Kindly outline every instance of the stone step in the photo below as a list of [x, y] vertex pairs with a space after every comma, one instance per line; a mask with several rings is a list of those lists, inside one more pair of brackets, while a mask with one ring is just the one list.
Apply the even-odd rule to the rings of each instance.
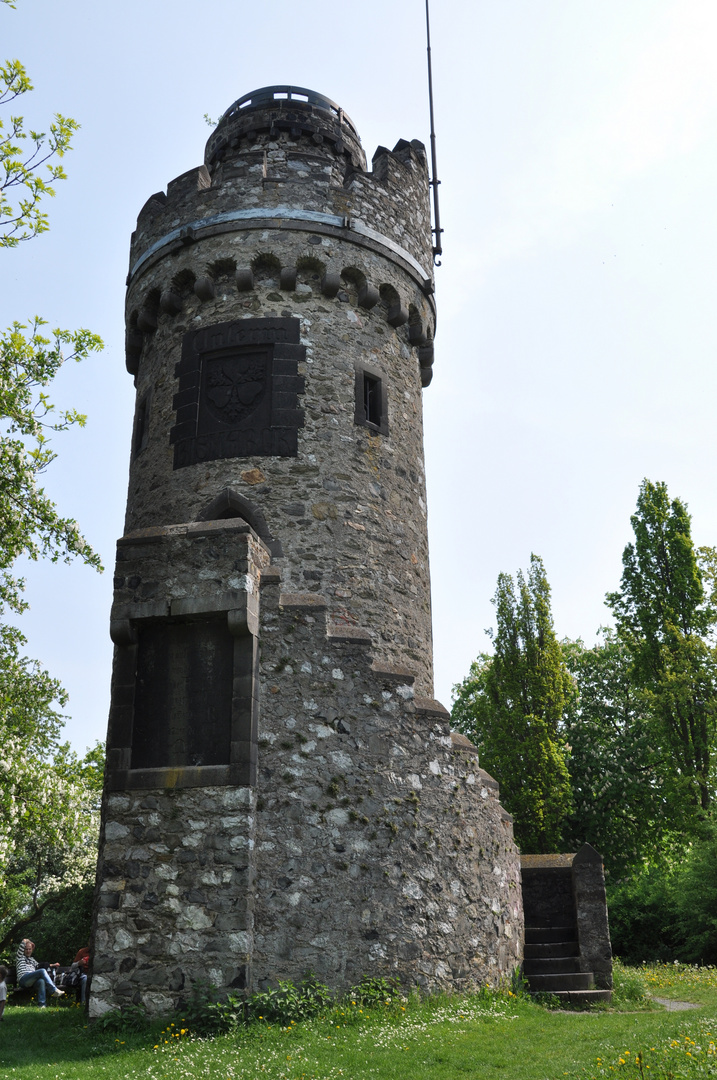
[[612, 990], [594, 989], [588, 989], [586, 990], [564, 990], [550, 991], [551, 994], [567, 1004], [590, 1004], [603, 1001], [610, 1003], [612, 995]]
[[573, 957], [579, 955], [579, 949], [577, 941], [573, 941], [544, 943], [526, 943], [524, 950], [524, 955], [526, 959], [552, 958], [563, 957]]
[[539, 974], [527, 976], [531, 992], [540, 992], [555, 993], [559, 991], [578, 991], [594, 989], [594, 976], [592, 972], [563, 972], [551, 974]]
[[574, 973], [580, 971], [580, 961], [578, 956], [564, 956], [556, 957], [524, 958], [524, 975], [529, 978], [535, 975], [543, 975], [565, 973]]
[[526, 943], [543, 943], [571, 941], [576, 939], [576, 930], [574, 926], [562, 926], [542, 927], [526, 926], [525, 931], [525, 939]]

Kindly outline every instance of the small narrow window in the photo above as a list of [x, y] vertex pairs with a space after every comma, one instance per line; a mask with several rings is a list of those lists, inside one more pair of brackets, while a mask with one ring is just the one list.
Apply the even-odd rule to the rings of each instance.
[[355, 423], [369, 427], [385, 435], [388, 434], [387, 404], [385, 380], [379, 372], [356, 368], [356, 380]]
[[136, 413], [133, 440], [133, 457], [136, 458], [146, 446], [148, 435], [148, 426], [149, 394], [146, 394], [142, 400], [138, 403]]
[[366, 421], [380, 427], [381, 417], [381, 380], [364, 372], [364, 408]]

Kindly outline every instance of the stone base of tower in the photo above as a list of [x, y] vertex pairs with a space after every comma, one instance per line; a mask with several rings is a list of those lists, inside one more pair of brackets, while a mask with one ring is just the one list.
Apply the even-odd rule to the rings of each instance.
[[[159, 1014], [181, 1006], [196, 980], [211, 981], [221, 991], [262, 988], [280, 979], [299, 980], [311, 970], [337, 991], [358, 982], [363, 975], [397, 975], [405, 986], [461, 990], [509, 978], [522, 957], [523, 923], [519, 857], [513, 841], [511, 820], [498, 801], [497, 784], [479, 768], [475, 748], [461, 736], [451, 735], [448, 712], [435, 701], [415, 698], [411, 671], [382, 663], [368, 631], [329, 622], [326, 603], [319, 594], [282, 594], [280, 572], [257, 557], [259, 538], [227, 522], [210, 537], [218, 566], [224, 555], [236, 559], [238, 541], [251, 553], [247, 607], [258, 660], [245, 691], [253, 703], [253, 745], [237, 742], [249, 764], [236, 758], [223, 775], [221, 765], [167, 769], [133, 769], [131, 754], [116, 750], [105, 799], [95, 919], [90, 1015], [134, 1001]], [[161, 577], [162, 550], [173, 567], [174, 545], [199, 542], [175, 526], [161, 544], [134, 550], [131, 580], [142, 579], [142, 558], [155, 581]], [[192, 605], [172, 599], [176, 612], [203, 610], [195, 581]]]

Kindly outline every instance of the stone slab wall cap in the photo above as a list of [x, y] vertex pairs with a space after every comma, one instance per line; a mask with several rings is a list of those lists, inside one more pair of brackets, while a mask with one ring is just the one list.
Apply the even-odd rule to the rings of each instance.
[[604, 860], [602, 855], [589, 843], [585, 843], [573, 857], [573, 866], [578, 866], [585, 863], [591, 863], [593, 862], [602, 864]]
[[341, 287], [341, 278], [339, 272], [328, 272], [324, 274], [321, 283], [321, 291], [323, 295], [329, 298], [336, 297]]
[[366, 282], [360, 289], [358, 293], [358, 304], [363, 308], [369, 310], [376, 306], [380, 299], [380, 294], [378, 288]]
[[197, 279], [194, 285], [194, 293], [200, 300], [205, 302], [214, 298], [215, 294], [215, 287], [213, 281], [207, 277], [202, 277]]
[[399, 681], [411, 685], [415, 682], [415, 673], [409, 669], [398, 665], [392, 665], [381, 661], [377, 661], [372, 664], [372, 671], [378, 676]]
[[254, 290], [254, 278], [252, 268], [241, 268], [236, 271], [235, 279], [238, 291], [242, 292]]
[[159, 304], [163, 313], [170, 315], [178, 314], [182, 309], [182, 300], [178, 293], [171, 289], [166, 289], [161, 292]]
[[550, 854], [529, 854], [521, 855], [520, 860], [522, 869], [528, 870], [551, 869], [569, 869], [572, 865], [575, 856], [571, 853], [552, 853]]
[[388, 309], [387, 320], [391, 326], [396, 328], [401, 326], [408, 322], [409, 316], [409, 310], [399, 303], [395, 303]]
[[287, 593], [280, 596], [280, 606], [285, 609], [303, 609], [307, 610], [316, 609], [324, 609], [328, 606], [325, 597], [312, 593]]
[[489, 774], [483, 769], [478, 769], [478, 775], [481, 781], [485, 786], [494, 790], [497, 792], [499, 789], [499, 783]]
[[432, 381], [433, 377], [433, 368], [422, 368], [420, 371], [421, 385], [424, 389], [428, 387]]
[[296, 267], [283, 267], [280, 272], [280, 288], [285, 291], [293, 291], [296, 289], [297, 277], [297, 271]]
[[332, 624], [329, 629], [327, 635], [329, 641], [337, 643], [343, 642], [369, 645], [372, 644], [372, 636], [369, 631], [359, 627], [343, 626], [336, 624]]
[[260, 582], [261, 587], [280, 584], [282, 578], [281, 570], [278, 567], [270, 566], [265, 568], [261, 571]]
[[457, 750], [463, 750], [478, 755], [478, 748], [464, 734], [455, 731], [451, 731], [450, 735], [453, 747]]
[[443, 719], [450, 719], [450, 712], [438, 701], [434, 699], [417, 697], [414, 700], [416, 711], [422, 715], [427, 716], [434, 716]]

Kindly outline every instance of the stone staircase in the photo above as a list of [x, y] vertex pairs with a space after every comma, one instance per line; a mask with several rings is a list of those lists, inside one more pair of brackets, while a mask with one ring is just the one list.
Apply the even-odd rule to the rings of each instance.
[[531, 993], [548, 993], [569, 1004], [586, 1004], [602, 1001], [610, 1002], [612, 991], [608, 989], [596, 989], [594, 973], [581, 971], [580, 953], [576, 926], [568, 925], [525, 926], [524, 971]]

